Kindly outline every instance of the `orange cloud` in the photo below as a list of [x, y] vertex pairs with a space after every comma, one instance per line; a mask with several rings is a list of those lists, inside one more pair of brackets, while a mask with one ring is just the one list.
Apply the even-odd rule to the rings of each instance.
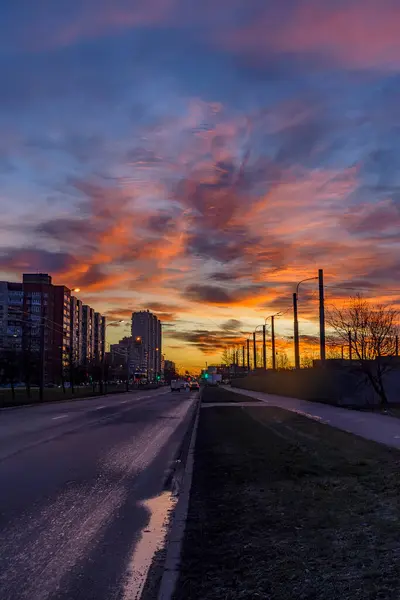
[[[186, 114], [160, 125], [156, 130], [146, 129], [140, 140], [140, 152], [132, 152], [145, 174], [137, 176], [137, 163], [133, 160], [132, 177], [71, 182], [72, 192], [80, 194], [80, 204], [74, 216], [53, 218], [39, 226], [40, 244], [45, 250], [1, 250], [0, 267], [15, 271], [45, 269], [52, 273], [58, 283], [81, 287], [83, 297], [113, 318], [124, 318], [137, 308], [148, 308], [159, 314], [161, 320], [192, 331], [190, 320], [219, 323], [236, 318], [253, 328], [269, 313], [288, 310], [285, 336], [290, 323], [292, 294], [298, 281], [316, 275], [318, 268], [325, 268], [327, 303], [342, 297], [331, 285], [350, 285], [360, 288], [365, 281], [379, 284], [373, 293], [384, 295], [393, 277], [400, 276], [396, 237], [399, 224], [397, 208], [390, 198], [373, 205], [354, 201], [361, 182], [360, 165], [349, 168], [307, 168], [286, 154], [274, 157], [252, 150], [251, 127], [267, 136], [307, 122], [314, 109], [306, 110], [304, 102], [292, 101], [262, 114], [236, 118], [223, 107], [194, 100], [188, 103]], [[304, 333], [316, 326], [318, 311], [315, 281], [300, 287], [300, 315]], [[193, 351], [206, 353], [212, 358], [212, 339], [201, 333], [208, 327], [200, 323]], [[227, 336], [232, 343], [237, 343], [239, 335]], [[183, 323], [179, 318], [183, 312], [189, 321]], [[201, 126], [205, 121], [208, 130], [203, 131]], [[170, 337], [178, 330], [170, 328]]]

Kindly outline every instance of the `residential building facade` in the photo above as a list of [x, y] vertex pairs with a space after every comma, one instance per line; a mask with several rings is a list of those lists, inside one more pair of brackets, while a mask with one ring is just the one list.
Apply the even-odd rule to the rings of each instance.
[[140, 348], [140, 361], [143, 369], [145, 369], [148, 378], [151, 382], [161, 375], [162, 334], [162, 325], [158, 318], [154, 314], [149, 311], [140, 311], [132, 313], [132, 339], [137, 345], [137, 353]]
[[94, 346], [94, 359], [97, 363], [101, 363], [103, 359], [105, 351], [105, 340], [106, 322], [105, 317], [95, 311], [94, 316], [94, 334], [93, 338]]
[[17, 283], [2, 281], [0, 284], [0, 349], [13, 349], [22, 350], [23, 316], [24, 294], [22, 283]]
[[94, 348], [94, 328], [95, 330], [94, 316], [95, 312], [94, 309], [87, 305], [83, 305], [82, 332], [81, 348], [82, 356], [82, 365], [89, 365], [93, 361], [95, 357]]
[[164, 370], [173, 371], [177, 370], [176, 369], [176, 363], [170, 360], [166, 359], [164, 362]]
[[71, 365], [86, 365], [88, 360], [96, 359], [101, 361], [105, 350], [105, 318], [90, 307], [84, 306], [81, 301], [74, 297], [66, 286], [53, 285], [51, 275], [40, 273], [23, 275], [22, 282], [0, 282], [0, 351], [14, 350], [20, 354], [19, 359], [24, 379], [29, 378], [31, 382], [58, 383], [70, 378]]
[[71, 342], [72, 348], [71, 359], [74, 366], [77, 366], [83, 364], [83, 344], [82, 340], [83, 336], [83, 305], [82, 301], [71, 295]]

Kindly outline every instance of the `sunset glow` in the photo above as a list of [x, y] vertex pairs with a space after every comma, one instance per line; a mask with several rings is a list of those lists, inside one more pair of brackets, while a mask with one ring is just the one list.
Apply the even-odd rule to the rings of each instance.
[[[79, 297], [112, 320], [126, 320], [106, 333], [111, 343], [130, 333], [129, 319], [133, 310], [150, 309], [163, 321], [163, 353], [181, 367], [200, 368], [220, 359], [226, 345], [240, 345], [264, 318], [281, 310], [284, 314], [276, 322], [277, 349], [292, 358], [292, 294], [298, 282], [324, 269], [327, 305], [343, 302], [356, 292], [400, 307], [400, 79], [400, 5], [393, 0], [280, 0], [204, 0], [188, 5], [184, 0], [45, 0], [29, 3], [19, 0], [1, 5], [0, 66], [3, 78], [0, 95], [0, 279], [19, 280], [23, 272], [47, 272], [58, 283], [79, 290]], [[311, 356], [318, 356], [318, 283], [310, 281], [301, 286], [299, 301], [301, 347]]]

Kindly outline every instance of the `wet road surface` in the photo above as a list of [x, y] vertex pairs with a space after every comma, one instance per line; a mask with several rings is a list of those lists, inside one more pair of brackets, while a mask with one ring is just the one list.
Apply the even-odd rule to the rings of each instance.
[[154, 545], [171, 504], [170, 494], [164, 490], [165, 475], [174, 458], [188, 426], [197, 395], [176, 396], [165, 389], [161, 389], [0, 412], [0, 600], [103, 600], [131, 600], [137, 596], [145, 577], [150, 555], [157, 549]]

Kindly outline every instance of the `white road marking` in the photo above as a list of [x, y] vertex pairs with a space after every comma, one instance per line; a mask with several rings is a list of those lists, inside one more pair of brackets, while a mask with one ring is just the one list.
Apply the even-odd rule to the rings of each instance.
[[99, 410], [105, 408], [105, 405], [102, 405], [98, 407], [94, 410]]
[[60, 415], [52, 418], [52, 420], [56, 420], [66, 418], [70, 415], [67, 414], [62, 414], [64, 415]]

